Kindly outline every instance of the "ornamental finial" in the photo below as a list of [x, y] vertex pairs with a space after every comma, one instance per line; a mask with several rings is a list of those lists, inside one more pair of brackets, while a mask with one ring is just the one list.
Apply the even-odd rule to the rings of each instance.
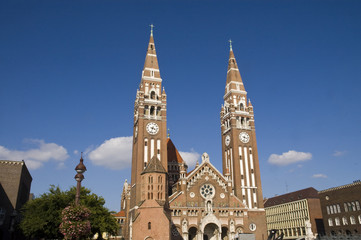
[[148, 26], [152, 27], [151, 28], [151, 36], [153, 36], [153, 31], [154, 25], [152, 24]]
[[231, 39], [229, 40], [230, 46], [230, 51], [234, 51], [232, 49], [232, 40]]

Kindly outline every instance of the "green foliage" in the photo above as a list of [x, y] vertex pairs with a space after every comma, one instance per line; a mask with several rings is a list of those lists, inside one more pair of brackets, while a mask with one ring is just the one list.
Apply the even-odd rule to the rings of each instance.
[[[76, 188], [74, 187], [67, 191], [62, 191], [59, 187], [51, 186], [48, 193], [45, 193], [31, 201], [27, 202], [22, 209], [23, 219], [20, 226], [25, 236], [32, 238], [43, 238], [60, 239], [64, 237], [59, 231], [59, 227], [62, 221], [61, 216], [63, 209], [73, 204], [75, 199], [76, 192]], [[93, 193], [88, 189], [82, 187], [80, 197], [79, 203], [89, 209], [91, 213], [89, 220], [91, 224], [91, 234], [99, 233], [100, 237], [102, 232], [107, 232], [110, 234], [115, 234], [118, 228], [115, 218], [111, 214], [108, 209], [104, 207], [105, 201], [102, 197], [100, 197]]]

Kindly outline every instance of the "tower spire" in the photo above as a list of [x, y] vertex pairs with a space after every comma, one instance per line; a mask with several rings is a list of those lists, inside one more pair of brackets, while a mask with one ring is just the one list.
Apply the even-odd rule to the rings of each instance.
[[151, 31], [150, 36], [153, 36], [153, 31], [154, 25], [152, 24], [148, 26], [152, 27], [151, 28]]
[[226, 94], [230, 89], [244, 91], [245, 93], [245, 87], [244, 89], [242, 78], [240, 74], [239, 70], [234, 54], [232, 46], [232, 40], [229, 40], [230, 46], [230, 53], [229, 57], [228, 66], [227, 77], [226, 84], [228, 87], [228, 91], [226, 87]]
[[148, 80], [150, 80], [149, 78], [155, 79], [157, 81], [161, 80], [160, 74], [159, 71], [159, 67], [157, 57], [154, 40], [153, 35], [153, 31], [154, 25], [152, 24], [150, 25], [151, 29], [150, 38], [149, 40], [147, 52], [144, 65], [142, 77], [142, 81], [144, 78], [148, 78]]

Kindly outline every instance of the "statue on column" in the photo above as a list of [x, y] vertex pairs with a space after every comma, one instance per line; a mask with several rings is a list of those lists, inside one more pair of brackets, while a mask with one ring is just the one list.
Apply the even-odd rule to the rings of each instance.
[[182, 233], [187, 233], [188, 231], [188, 226], [187, 221], [185, 218], [182, 223]]
[[207, 215], [210, 214], [212, 214], [213, 213], [211, 200], [207, 200], [206, 205], [206, 209]]
[[306, 220], [305, 222], [306, 238], [304, 239], [308, 240], [312, 240], [315, 239], [314, 235], [313, 235], [311, 227], [312, 227], [311, 224], [310, 220]]

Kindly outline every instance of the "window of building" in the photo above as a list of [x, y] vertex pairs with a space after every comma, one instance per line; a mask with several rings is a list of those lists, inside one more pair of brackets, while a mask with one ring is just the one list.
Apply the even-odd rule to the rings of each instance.
[[352, 210], [352, 211], [356, 211], [356, 203], [355, 202], [351, 202]]
[[358, 218], [359, 224], [361, 224], [361, 215], [359, 215]]
[[350, 222], [353, 226], [354, 225], [356, 224], [356, 220], [354, 216], [350, 216]]
[[336, 205], [333, 205], [334, 214], [335, 213], [337, 213], [337, 209]]
[[332, 218], [329, 218], [328, 220], [328, 224], [329, 226], [333, 226], [333, 222]]
[[243, 111], [245, 110], [244, 107], [243, 103], [241, 103], [240, 106], [240, 110]]
[[350, 202], [347, 203], [348, 209], [348, 211], [352, 211], [352, 206]]
[[148, 222], [148, 228], [150, 231], [151, 227], [151, 222]]
[[346, 217], [343, 217], [342, 219], [343, 225], [348, 225], [348, 221]]
[[340, 226], [340, 220], [337, 216], [335, 219], [335, 224], [336, 226]]
[[327, 214], [330, 214], [330, 207], [328, 206], [326, 206]]
[[340, 213], [341, 213], [341, 209], [339, 204], [337, 204], [337, 212]]
[[344, 203], [344, 206], [345, 212], [348, 212], [348, 208], [347, 203]]
[[360, 211], [361, 210], [359, 201], [355, 201], [356, 205], [357, 212], [358, 211]]

